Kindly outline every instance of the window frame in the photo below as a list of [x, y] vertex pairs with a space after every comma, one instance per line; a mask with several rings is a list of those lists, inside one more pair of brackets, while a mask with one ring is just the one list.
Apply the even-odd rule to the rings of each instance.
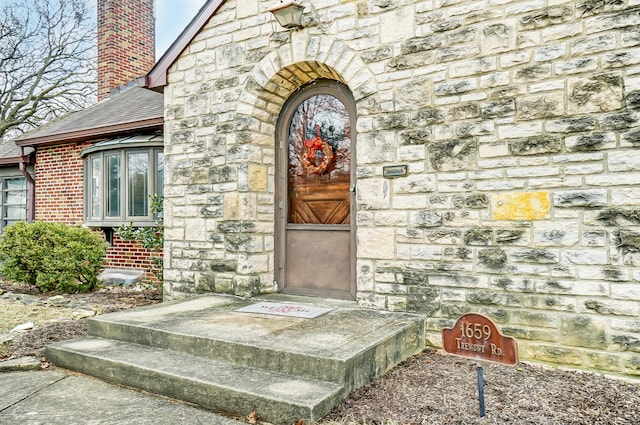
[[[83, 216], [85, 225], [91, 227], [117, 227], [123, 224], [132, 224], [136, 226], [149, 226], [155, 223], [156, 216], [150, 210], [150, 200], [146, 200], [147, 215], [131, 216], [129, 197], [130, 193], [129, 182], [129, 159], [131, 154], [147, 153], [148, 167], [146, 171], [146, 177], [147, 195], [163, 195], [156, 190], [163, 190], [163, 184], [160, 180], [164, 171], [164, 159], [163, 146], [157, 144], [141, 146], [137, 146], [119, 146], [115, 149], [91, 149], [84, 158], [84, 196], [83, 201], [84, 209]], [[109, 159], [119, 157], [119, 216], [109, 216], [110, 202], [110, 179]], [[100, 166], [98, 179], [95, 180], [93, 164], [96, 160]], [[94, 198], [94, 184], [97, 180], [99, 196]], [[94, 208], [100, 212], [94, 216]], [[162, 162], [162, 171], [158, 167], [160, 162]], [[98, 204], [94, 203], [97, 198]]]

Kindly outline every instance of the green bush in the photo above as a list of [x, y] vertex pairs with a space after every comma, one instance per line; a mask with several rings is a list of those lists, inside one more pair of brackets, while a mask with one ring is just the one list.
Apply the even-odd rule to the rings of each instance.
[[102, 236], [85, 228], [50, 222], [38, 222], [28, 223], [20, 222], [6, 227], [0, 241], [0, 274], [7, 279], [36, 286], [43, 292], [55, 290], [67, 293], [90, 291], [98, 285], [98, 275], [105, 262], [107, 245]]

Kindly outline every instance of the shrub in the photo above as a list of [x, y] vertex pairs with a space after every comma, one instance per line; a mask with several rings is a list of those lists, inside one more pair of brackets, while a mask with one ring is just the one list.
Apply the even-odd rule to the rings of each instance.
[[85, 292], [93, 289], [99, 284], [98, 275], [105, 262], [107, 247], [105, 240], [98, 234], [82, 227], [48, 222], [38, 222], [28, 223], [20, 222], [6, 227], [0, 242], [0, 258], [3, 262], [0, 266], [0, 272], [4, 278], [37, 286], [40, 291]]

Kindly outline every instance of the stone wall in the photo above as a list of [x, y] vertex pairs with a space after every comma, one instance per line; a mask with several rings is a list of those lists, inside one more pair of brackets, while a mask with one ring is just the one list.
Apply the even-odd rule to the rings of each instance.
[[[640, 378], [640, 366], [640, 132], [640, 0], [417, 0], [314, 1], [305, 11], [306, 27], [299, 31], [282, 31], [265, 10], [272, 2], [227, 1], [170, 69], [166, 88], [165, 287], [168, 297], [210, 291], [247, 295], [274, 291], [274, 133], [278, 114], [285, 100], [300, 86], [319, 77], [347, 83], [357, 101], [357, 300], [364, 307], [427, 313], [430, 343], [440, 345], [440, 331], [465, 312], [481, 312], [496, 321], [504, 332], [518, 339], [522, 358]], [[407, 164], [408, 177], [383, 179], [382, 166]]]

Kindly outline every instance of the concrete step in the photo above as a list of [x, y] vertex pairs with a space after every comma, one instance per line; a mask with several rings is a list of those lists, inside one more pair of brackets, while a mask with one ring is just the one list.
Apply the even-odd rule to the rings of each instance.
[[422, 350], [424, 346], [423, 318], [415, 315], [362, 309], [338, 308], [312, 320], [301, 318], [234, 312], [254, 301], [234, 298], [209, 296], [175, 303], [94, 317], [89, 320], [88, 331], [89, 335], [178, 351], [225, 362], [309, 378], [343, 383], [349, 391], [364, 385], [374, 377], [380, 376], [405, 358]]
[[[293, 317], [237, 311], [261, 300], [209, 295], [98, 316], [90, 319], [87, 338], [55, 344], [46, 348], [46, 356], [53, 364], [110, 381], [194, 403], [206, 408], [244, 415], [256, 409], [259, 418], [275, 424], [291, 424], [300, 419], [310, 424], [323, 416], [353, 390], [380, 376], [404, 359], [423, 350], [425, 317], [403, 313], [396, 313], [323, 304], [324, 314], [313, 318]], [[304, 309], [320, 306], [315, 304], [305, 305]]]
[[128, 386], [196, 404], [212, 410], [243, 416], [256, 410], [259, 420], [277, 424], [292, 424], [299, 420], [312, 424], [327, 413], [346, 396], [344, 386], [338, 383], [302, 378], [295, 376], [231, 364], [175, 351], [144, 346], [120, 341], [91, 337], [51, 345], [46, 348], [46, 357], [56, 365], [94, 376], [109, 382]]

